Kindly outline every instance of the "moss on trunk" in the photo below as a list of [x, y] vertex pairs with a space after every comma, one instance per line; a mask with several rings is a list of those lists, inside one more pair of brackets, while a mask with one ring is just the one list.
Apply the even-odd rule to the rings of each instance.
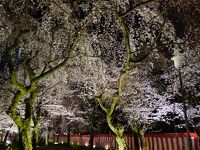
[[108, 125], [113, 132], [115, 133], [116, 137], [116, 141], [118, 144], [118, 149], [121, 150], [125, 150], [129, 149], [127, 147], [127, 143], [126, 145], [124, 134], [123, 136], [124, 131], [124, 127], [120, 126], [114, 127], [116, 126], [113, 126], [111, 121], [112, 119], [112, 114], [108, 112], [107, 115], [107, 121]]
[[140, 130], [139, 132], [140, 136], [139, 134], [141, 148], [143, 150], [147, 150], [147, 143], [144, 135], [144, 131]]
[[116, 140], [118, 144], [118, 149], [121, 150], [128, 150], [124, 137], [120, 136], [116, 136]]
[[24, 125], [23, 125], [21, 129], [19, 129], [20, 140], [18, 140], [22, 143], [19, 143], [20, 147], [21, 145], [20, 150], [32, 150], [32, 142], [31, 138], [32, 140], [30, 128], [30, 124], [29, 123]]

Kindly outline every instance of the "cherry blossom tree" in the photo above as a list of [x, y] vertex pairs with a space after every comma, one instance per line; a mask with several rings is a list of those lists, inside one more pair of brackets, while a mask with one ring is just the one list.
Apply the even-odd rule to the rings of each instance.
[[[177, 18], [183, 8], [178, 4], [185, 0], [180, 0], [176, 1], [172, 0], [158, 1], [150, 0], [145, 1], [139, 0], [132, 1], [128, 0], [106, 1], [57, 1], [53, 0], [49, 1], [39, 1], [35, 0], [13, 1], [8, 2], [4, 0], [0, 3], [0, 17], [2, 18], [0, 22], [0, 55], [1, 53], [0, 61], [1, 75], [0, 82], [3, 86], [0, 90], [1, 97], [0, 100], [2, 102], [0, 108], [4, 113], [7, 108], [7, 113], [13, 120], [18, 127], [21, 141], [21, 149], [32, 149], [30, 128], [32, 120], [34, 125], [34, 134], [38, 133], [39, 122], [45, 120], [42, 116], [41, 111], [48, 112], [49, 120], [58, 117], [62, 116], [60, 127], [63, 128], [70, 122], [82, 118], [75, 112], [79, 109], [80, 113], [79, 102], [90, 102], [96, 98], [105, 114], [108, 125], [115, 134], [120, 150], [127, 149], [124, 137], [125, 125], [116, 122], [113, 117], [118, 109], [125, 113], [129, 126], [134, 121], [141, 123], [149, 123], [162, 120], [167, 122], [171, 119], [162, 117], [176, 108], [177, 118], [182, 117], [184, 113], [180, 113], [183, 106], [176, 101], [181, 97], [179, 81], [174, 67], [171, 58], [177, 54], [181, 54], [184, 59], [181, 70], [187, 102], [187, 110], [190, 114], [199, 112], [199, 48], [198, 37], [191, 41], [190, 35], [197, 36], [199, 32], [196, 26], [197, 22], [194, 16], [190, 16], [191, 23], [187, 22], [184, 30], [178, 30], [177, 25], [169, 11], [175, 10]], [[197, 4], [197, 1], [193, 0], [182, 6], [191, 10], [191, 3]], [[195, 13], [199, 10], [195, 8]], [[184, 12], [183, 16], [188, 14]]]
[[[92, 10], [87, 9], [87, 14], [84, 16], [78, 16], [80, 20], [76, 19], [72, 14], [73, 12], [77, 13], [76, 6], [72, 7], [68, 5], [54, 1], [49, 2], [41, 1], [42, 2], [34, 1], [17, 1], [16, 4], [13, 0], [9, 2], [5, 1], [1, 2], [2, 14], [5, 14], [2, 20], [2, 24], [8, 22], [3, 28], [7, 33], [7, 38], [2, 42], [7, 46], [1, 49], [1, 51], [4, 56], [6, 64], [4, 66], [6, 73], [4, 75], [8, 80], [13, 92], [11, 97], [12, 99], [6, 112], [13, 120], [18, 127], [20, 138], [20, 149], [24, 149], [31, 150], [32, 148], [30, 126], [32, 118], [32, 113], [34, 105], [38, 92], [41, 81], [59, 71], [63, 69], [76, 54], [74, 51], [77, 43], [80, 38], [81, 32], [87, 21], [90, 15], [89, 14]], [[18, 111], [21, 108], [25, 109]]]
[[[121, 59], [118, 59], [122, 66], [117, 69], [114, 65], [110, 65], [112, 62], [117, 63], [115, 57], [112, 57], [114, 61], [106, 62], [106, 57], [101, 59], [108, 64], [105, 65], [113, 67], [107, 70], [113, 73], [112, 68], [118, 72], [109, 79], [114, 81], [115, 86], [109, 86], [110, 82], [107, 82], [107, 75], [103, 69], [96, 74], [103, 76], [104, 82], [101, 86], [103, 90], [94, 88], [95, 85], [92, 86], [94, 92], [90, 94], [91, 96], [96, 93], [103, 93], [99, 100], [102, 107], [106, 112], [110, 112], [109, 116], [112, 116], [114, 110], [119, 101], [116, 97], [120, 96], [114, 94], [120, 87], [115, 85], [124, 85], [119, 90], [125, 89], [119, 99], [130, 99], [132, 107], [130, 113], [132, 109], [139, 110], [132, 119], [140, 118], [144, 123], [144, 120], [148, 122], [165, 119], [161, 117], [174, 109], [173, 104], [169, 101], [174, 98], [173, 91], [165, 91], [170, 87], [160, 75], [165, 76], [173, 66], [171, 59], [175, 53], [181, 52], [185, 47], [187, 50], [187, 40], [178, 38], [174, 29], [173, 25], [166, 17], [162, 15], [163, 12], [158, 9], [159, 4], [155, 3], [144, 6], [145, 3], [137, 3], [126, 11], [126, 6], [129, 6], [128, 2], [117, 2], [120, 6], [112, 9], [112, 4], [101, 6], [103, 10], [107, 7], [114, 12], [117, 10], [120, 14], [124, 14], [120, 16], [127, 19], [122, 20], [127, 23], [126, 24], [121, 33], [121, 39], [125, 38], [127, 42], [121, 43], [131, 49], [131, 53], [128, 57], [129, 53], [122, 50], [124, 46], [120, 46], [121, 54]], [[98, 41], [101, 37], [103, 33], [102, 32], [96, 35], [93, 35], [93, 39], [96, 43], [96, 49], [98, 49], [97, 53], [88, 54], [90, 47], [85, 48], [87, 51], [86, 56], [91, 55], [90, 62], [94, 66], [94, 59], [98, 60], [104, 54], [103, 49], [107, 49], [110, 47], [104, 43], [105, 47], [97, 46]], [[123, 77], [123, 69], [126, 63], [130, 64], [130, 68], [134, 67], [127, 79], [121, 78], [120, 73]], [[150, 117], [153, 111], [158, 110], [158, 116], [154, 118]], [[103, 106], [103, 99], [107, 99], [105, 101], [112, 106], [107, 108]], [[102, 16], [96, 16], [105, 24], [109, 17], [102, 19]], [[120, 23], [115, 20], [117, 25], [120, 27]], [[111, 124], [111, 118], [106, 120]], [[102, 31], [106, 30], [108, 34], [110, 32], [103, 28]], [[125, 33], [128, 33], [128, 38], [126, 38]], [[122, 106], [125, 105], [126, 102], [122, 102]], [[124, 107], [125, 111], [128, 111], [127, 107]], [[113, 49], [118, 46], [112, 45]], [[95, 78], [92, 78], [93, 82], [96, 81]], [[107, 34], [107, 38], [112, 36]], [[182, 109], [178, 108], [176, 109], [180, 111]], [[193, 53], [198, 51], [192, 50]], [[99, 66], [94, 68], [100, 69]], [[117, 16], [115, 12], [113, 16]], [[196, 65], [200, 65], [195, 61]], [[113, 98], [113, 101], [108, 101]], [[119, 130], [124, 128], [122, 126]], [[127, 62], [124, 64], [121, 62]], [[139, 75], [137, 74], [139, 69]], [[120, 29], [118, 29], [119, 34]], [[109, 90], [110, 94], [108, 94]], [[103, 94], [107, 95], [107, 97]], [[105, 92], [98, 92], [103, 91]]]

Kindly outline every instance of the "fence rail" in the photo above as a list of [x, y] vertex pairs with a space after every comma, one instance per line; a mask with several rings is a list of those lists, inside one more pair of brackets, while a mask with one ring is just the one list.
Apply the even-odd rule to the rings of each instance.
[[[150, 150], [200, 150], [200, 147], [198, 143], [198, 137], [196, 133], [190, 133], [190, 135], [192, 143], [192, 148], [189, 148], [188, 137], [187, 133], [173, 133], [171, 134], [149, 134], [145, 135], [145, 137], [147, 144], [147, 149]], [[110, 147], [115, 148], [117, 148], [117, 144], [114, 136], [109, 134], [100, 134], [94, 136], [94, 147], [97, 146], [108, 148]], [[70, 138], [71, 143], [74, 144], [80, 145], [84, 145], [88, 146], [89, 145], [90, 135], [71, 135]], [[136, 144], [134, 143], [134, 139], [133, 135], [129, 134], [128, 133], [125, 137], [129, 150], [135, 150], [136, 148]], [[67, 136], [59, 136], [59, 142], [67, 142]]]

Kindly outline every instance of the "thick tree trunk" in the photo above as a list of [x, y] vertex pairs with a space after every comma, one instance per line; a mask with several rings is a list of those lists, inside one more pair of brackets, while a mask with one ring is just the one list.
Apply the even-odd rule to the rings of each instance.
[[19, 135], [21, 136], [21, 140], [23, 147], [23, 148], [19, 150], [32, 150], [32, 134], [30, 129], [31, 127], [32, 112], [33, 108], [33, 103], [30, 101], [25, 101], [27, 102], [26, 105], [25, 113], [25, 117], [23, 120], [21, 117], [21, 121], [22, 122], [18, 123]]
[[[18, 148], [19, 150], [22, 149], [23, 150], [24, 148], [23, 149], [22, 136], [20, 132], [19, 132], [18, 139]], [[19, 128], [18, 130], [19, 131]]]
[[[121, 150], [128, 150], [125, 140], [125, 138], [123, 134], [124, 132], [124, 127], [122, 126], [114, 126], [112, 123], [112, 114], [119, 99], [121, 94], [116, 95], [118, 96], [113, 96], [112, 101], [112, 103], [109, 109], [105, 108], [102, 104], [102, 99], [98, 99], [98, 101], [101, 107], [106, 113], [106, 120], [109, 127], [114, 133], [116, 136], [116, 140], [118, 144], [118, 149]], [[120, 81], [121, 81], [123, 77], [124, 76], [121, 76]], [[120, 82], [119, 87], [121, 87], [121, 82]], [[117, 93], [121, 93], [119, 88], [119, 92]]]
[[32, 150], [32, 134], [30, 128], [31, 121], [32, 117], [32, 113], [33, 109], [34, 101], [36, 97], [36, 91], [35, 86], [32, 86], [30, 96], [24, 100], [26, 105], [25, 106], [25, 115], [23, 118], [20, 113], [18, 113], [16, 108], [17, 104], [21, 101], [23, 97], [27, 94], [25, 90], [22, 91], [24, 92], [19, 92], [16, 94], [14, 99], [17, 101], [13, 103], [9, 108], [8, 112], [7, 112], [13, 120], [18, 127], [19, 133], [19, 142], [20, 150]]
[[31, 136], [30, 125], [28, 126], [24, 126], [23, 129], [20, 129], [19, 134], [19, 141], [20, 143], [19, 142], [20, 150], [32, 150], [32, 142], [31, 138], [32, 140]]
[[116, 140], [118, 144], [118, 149], [121, 150], [128, 150], [124, 137], [121, 135], [116, 135]]
[[112, 115], [108, 110], [107, 115], [107, 121], [108, 125], [113, 132], [115, 133], [116, 137], [116, 141], [118, 145], [118, 149], [121, 150], [128, 150], [125, 140], [125, 138], [123, 134], [124, 132], [124, 128], [119, 126], [115, 127], [113, 125], [111, 121], [112, 119]]

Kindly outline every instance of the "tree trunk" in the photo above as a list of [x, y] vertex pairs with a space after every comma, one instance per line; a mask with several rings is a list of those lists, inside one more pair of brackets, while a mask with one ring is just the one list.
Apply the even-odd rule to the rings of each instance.
[[94, 141], [94, 132], [93, 127], [91, 127], [90, 136], [89, 145], [89, 149], [92, 150], [93, 149]]
[[125, 140], [125, 138], [123, 134], [124, 132], [124, 127], [119, 127], [121, 126], [114, 127], [112, 124], [112, 120], [111, 122], [112, 118], [112, 115], [108, 110], [107, 115], [107, 121], [108, 125], [113, 132], [115, 133], [116, 137], [116, 141], [118, 144], [118, 149], [121, 150], [128, 150]]
[[[19, 149], [24, 149], [23, 146], [22, 140], [22, 136], [20, 132], [19, 132], [18, 139], [18, 143]], [[19, 129], [17, 130], [19, 131]]]
[[67, 132], [68, 130], [67, 135], [67, 144], [70, 145], [70, 132], [71, 128], [70, 130], [70, 125], [68, 125], [68, 129]]
[[137, 133], [133, 133], [134, 137], [134, 148], [135, 150], [139, 150], [140, 148], [139, 138]]
[[33, 131], [32, 134], [33, 137], [32, 138], [33, 150], [36, 150], [38, 145], [39, 128], [39, 124], [41, 120], [41, 104], [42, 106], [41, 100], [35, 107], [34, 111], [32, 111], [32, 118], [34, 125]]
[[133, 121], [131, 125], [131, 128], [134, 135], [134, 141], [136, 150], [147, 150], [147, 144], [144, 134], [145, 136], [145, 134], [144, 130], [145, 126], [144, 124], [142, 128], [138, 128], [136, 121]]
[[49, 132], [48, 127], [45, 135], [45, 145], [47, 146], [48, 145], [49, 137]]
[[[23, 148], [19, 150], [32, 150], [32, 134], [30, 129], [31, 127], [32, 111], [33, 107], [33, 103], [30, 101], [26, 101], [25, 117], [23, 120], [21, 117], [21, 120], [20, 125], [18, 122], [19, 135], [21, 136], [21, 140], [23, 147]], [[32, 98], [32, 93], [31, 96]]]
[[35, 126], [34, 127], [32, 135], [33, 135], [32, 140], [33, 150], [37, 150], [38, 142], [39, 131], [38, 128], [38, 124]]
[[[114, 133], [116, 136], [116, 140], [118, 144], [118, 149], [121, 150], [128, 150], [125, 140], [125, 138], [123, 134], [124, 132], [124, 127], [122, 126], [114, 126], [112, 123], [112, 115], [115, 108], [116, 104], [117, 103], [119, 99], [121, 94], [116, 95], [118, 96], [113, 96], [112, 101], [112, 103], [109, 109], [105, 108], [102, 103], [102, 98], [98, 99], [98, 101], [100, 105], [100, 106], [106, 113], [106, 120], [109, 127]], [[120, 91], [121, 87], [121, 82], [120, 82], [119, 87], [120, 87], [119, 91]], [[120, 80], [121, 81], [123, 77], [124, 76], [121, 76]], [[121, 93], [121, 92], [117, 92], [120, 93]]]
[[145, 138], [144, 133], [143, 131], [139, 131], [140, 136], [139, 134], [140, 139], [141, 149], [143, 150], [147, 150], [147, 143]]
[[128, 150], [124, 137], [121, 135], [116, 135], [116, 140], [118, 144], [118, 149], [121, 150]]
[[32, 143], [31, 136], [30, 125], [28, 126], [24, 126], [23, 129], [20, 129], [19, 134], [19, 142], [20, 150], [32, 150]]

